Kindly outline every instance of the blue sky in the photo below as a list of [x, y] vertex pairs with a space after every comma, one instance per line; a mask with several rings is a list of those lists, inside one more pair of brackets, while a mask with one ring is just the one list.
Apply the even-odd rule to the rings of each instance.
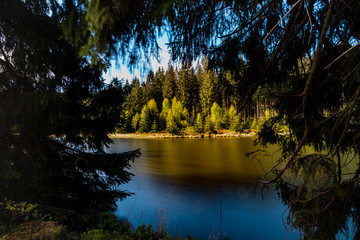
[[[133, 78], [136, 77], [142, 81], [145, 81], [147, 74], [150, 69], [144, 70], [140, 67], [136, 67], [132, 70], [127, 67], [126, 64], [116, 64], [116, 60], [112, 60], [111, 63], [112, 65], [103, 75], [106, 83], [109, 83], [115, 76], [120, 80], [122, 79], [132, 81]], [[168, 51], [166, 43], [168, 43], [168, 39], [165, 33], [158, 39], [158, 43], [160, 48], [160, 63], [155, 58], [151, 58], [150, 67], [155, 72], [159, 67], [163, 67], [165, 71], [166, 70], [170, 59], [170, 55]]]

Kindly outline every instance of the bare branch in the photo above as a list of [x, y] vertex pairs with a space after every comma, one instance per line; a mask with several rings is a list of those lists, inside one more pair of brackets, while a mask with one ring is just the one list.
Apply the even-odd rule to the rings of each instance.
[[342, 57], [350, 51], [359, 46], [360, 46], [360, 42], [350, 48], [344, 52], [338, 57], [328, 65], [323, 69], [327, 69]]

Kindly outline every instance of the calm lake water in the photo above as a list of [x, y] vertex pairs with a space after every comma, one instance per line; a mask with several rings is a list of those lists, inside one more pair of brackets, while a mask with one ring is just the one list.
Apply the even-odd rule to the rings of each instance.
[[[204, 239], [219, 239], [226, 237], [233, 239], [298, 239], [298, 232], [291, 229], [283, 224], [286, 220], [286, 206], [282, 205], [276, 193], [273, 189], [264, 190], [262, 194], [255, 189], [256, 177], [263, 177], [264, 170], [269, 170], [276, 160], [278, 148], [275, 146], [265, 149], [254, 146], [252, 137], [242, 137], [244, 138], [166, 139], [113, 139], [114, 143], [109, 147], [108, 152], [121, 152], [141, 148], [142, 155], [132, 165], [131, 170], [135, 175], [131, 182], [120, 187], [135, 194], [118, 203], [117, 217], [127, 218], [135, 227], [143, 223], [150, 224], [155, 228], [164, 226], [171, 235], [184, 237], [189, 236]], [[266, 150], [267, 155], [257, 158], [246, 157], [245, 154], [257, 150]]]

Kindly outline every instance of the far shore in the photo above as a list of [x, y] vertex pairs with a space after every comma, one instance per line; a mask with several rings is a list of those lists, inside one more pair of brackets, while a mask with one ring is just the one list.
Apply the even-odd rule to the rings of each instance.
[[118, 134], [118, 133], [108, 135], [112, 138], [134, 139], [154, 139], [175, 138], [213, 138], [234, 137], [247, 137], [256, 136], [256, 132], [243, 133], [235, 132], [225, 132], [227, 133], [223, 133], [191, 134], [175, 135], [167, 133], [134, 133]]

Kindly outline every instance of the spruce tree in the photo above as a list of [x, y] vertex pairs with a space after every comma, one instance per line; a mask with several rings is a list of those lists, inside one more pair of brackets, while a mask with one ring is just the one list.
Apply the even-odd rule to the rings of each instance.
[[164, 77], [163, 90], [163, 98], [172, 99], [177, 96], [178, 93], [177, 88], [176, 81], [177, 83], [176, 77], [176, 73], [173, 66], [171, 64], [167, 69]]
[[171, 110], [170, 103], [169, 99], [165, 98], [163, 101], [162, 106], [162, 110], [159, 117], [159, 130], [165, 130], [166, 128], [166, 118], [168, 114], [168, 111]]
[[202, 133], [204, 130], [204, 126], [202, 117], [200, 113], [197, 114], [197, 115], [195, 127], [195, 131], [199, 133]]
[[[107, 134], [114, 132], [122, 111], [123, 93], [117, 84], [104, 85], [100, 69], [91, 67], [87, 58], [79, 58], [78, 49], [64, 39], [60, 26], [60, 20], [64, 18], [57, 2], [37, 1], [1, 0], [0, 6], [0, 200], [6, 198], [19, 202], [23, 201], [39, 205], [42, 213], [49, 214], [56, 220], [65, 222], [74, 227], [84, 229], [97, 223], [100, 212], [113, 210], [117, 201], [131, 194], [121, 189], [120, 184], [128, 182], [133, 175], [127, 171], [132, 160], [139, 155], [139, 151], [114, 154], [105, 153], [105, 148], [112, 142]], [[7, 224], [1, 219], [0, 225]]]

